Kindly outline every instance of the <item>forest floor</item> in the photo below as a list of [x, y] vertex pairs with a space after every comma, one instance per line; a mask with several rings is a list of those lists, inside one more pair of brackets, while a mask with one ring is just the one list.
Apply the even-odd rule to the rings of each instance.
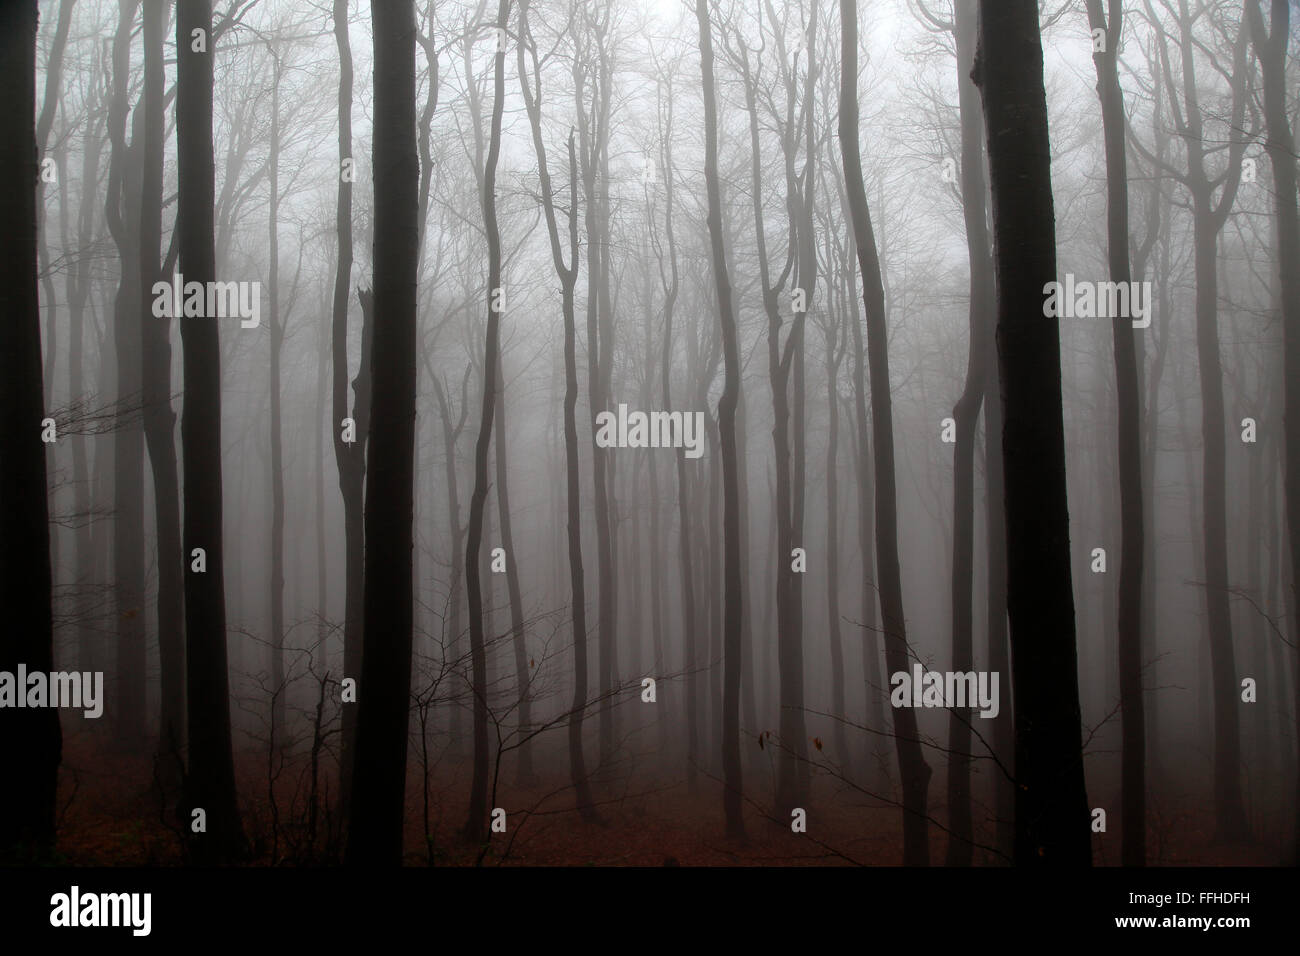
[[[425, 841], [420, 759], [414, 754], [408, 768], [406, 852], [408, 865], [473, 865], [482, 854], [483, 865], [532, 866], [718, 866], [897, 865], [902, 857], [900, 809], [826, 776], [814, 778], [804, 834], [792, 832], [790, 822], [774, 818], [770, 804], [773, 770], [764, 756], [747, 768], [746, 784], [755, 795], [745, 805], [746, 841], [725, 839], [721, 784], [701, 770], [693, 787], [679, 767], [671, 775], [656, 771], [651, 760], [625, 761], [612, 770], [592, 773], [597, 820], [585, 823], [576, 811], [566, 773], [544, 772], [522, 786], [508, 760], [489, 806], [505, 809], [505, 833], [493, 834], [486, 851], [463, 838], [472, 761], [466, 756], [443, 754], [430, 769], [427, 793], [431, 840]], [[59, 851], [62, 863], [78, 866], [182, 865], [180, 821], [162, 811], [152, 758], [115, 754], [83, 736], [66, 741], [60, 782]], [[308, 813], [310, 777], [304, 757], [286, 760], [273, 786], [268, 786], [268, 768], [279, 768], [266, 754], [246, 753], [237, 762], [243, 824], [252, 849], [251, 865], [319, 865], [338, 861], [338, 816], [322, 808], [312, 840]], [[1152, 865], [1272, 865], [1278, 863], [1279, 837], [1259, 838], [1252, 845], [1215, 845], [1209, 798], [1170, 784], [1149, 803], [1148, 854]], [[1118, 812], [1107, 832], [1094, 835], [1094, 861], [1101, 866], [1119, 862]], [[931, 814], [942, 824], [945, 787], [940, 769], [930, 785]], [[332, 762], [321, 765], [319, 806], [326, 807], [336, 771]], [[931, 828], [931, 860], [943, 861], [947, 836], [939, 825]], [[1256, 833], [1280, 828], [1280, 813], [1251, 816]], [[1102, 793], [1118, 798], [1117, 787], [1090, 775], [1090, 803]], [[1002, 860], [989, 848], [975, 848], [974, 863], [995, 866]], [[992, 844], [992, 827], [982, 822], [975, 843]], [[977, 792], [976, 820], [990, 816]], [[548, 752], [549, 766], [566, 765]]]

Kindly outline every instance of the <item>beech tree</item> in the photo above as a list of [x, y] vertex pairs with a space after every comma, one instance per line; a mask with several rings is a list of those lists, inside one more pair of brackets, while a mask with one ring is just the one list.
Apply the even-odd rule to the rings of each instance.
[[[5, 5], [0, 13], [0, 69], [4, 92], [0, 97], [0, 148], [7, 168], [16, 171], [16, 182], [0, 196], [0, 270], [0, 301], [5, 319], [0, 322], [0, 460], [0, 537], [0, 595], [13, 618], [0, 632], [0, 669], [14, 674], [21, 663], [33, 670], [53, 670], [50, 555], [45, 450], [40, 438], [45, 412], [43, 395], [36, 249], [38, 156], [34, 121], [37, 8], [35, 1]], [[3, 711], [0, 757], [15, 773], [0, 790], [0, 861], [25, 862], [44, 858], [53, 847], [55, 835], [57, 775], [62, 753], [62, 736], [57, 710], [41, 708]]]
[[364, 640], [347, 858], [350, 865], [393, 865], [401, 863], [411, 671], [413, 596], [412, 572], [416, 366], [416, 273], [419, 238], [417, 194], [419, 175], [415, 129], [415, 21], [413, 0], [396, 3], [373, 3], [375, 107], [384, 124], [375, 130], [372, 164], [376, 184], [372, 345], [374, 366], [386, 372], [374, 378], [366, 468]]
[[1070, 571], [1058, 320], [1043, 314], [1043, 287], [1056, 276], [1056, 262], [1047, 120], [1036, 0], [981, 0], [979, 42], [973, 74], [982, 96], [988, 142], [998, 319], [996, 336], [1003, 429], [1001, 439], [1005, 486], [1008, 612], [1016, 705], [1016, 807], [1015, 862], [1019, 865], [1089, 865], [1091, 858], [1081, 744], [1073, 598]]

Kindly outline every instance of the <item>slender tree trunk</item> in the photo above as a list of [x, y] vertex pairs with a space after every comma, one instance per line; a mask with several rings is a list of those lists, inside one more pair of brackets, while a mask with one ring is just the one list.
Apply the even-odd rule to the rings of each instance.
[[744, 839], [742, 776], [739, 748], [739, 728], [742, 603], [741, 584], [739, 498], [736, 437], [736, 411], [740, 381], [740, 366], [734, 307], [723, 242], [722, 217], [718, 177], [717, 114], [711, 29], [706, 0], [696, 0], [705, 114], [705, 172], [713, 273], [715, 280], [724, 357], [725, 385], [717, 408], [723, 469], [725, 576], [723, 588], [725, 607], [723, 651], [725, 665], [722, 722], [722, 756], [724, 779], [724, 805], [728, 838]]
[[[185, 576], [189, 758], [187, 808], [206, 810], [206, 833], [191, 833], [191, 852], [202, 863], [228, 862], [243, 855], [245, 846], [236, 798], [230, 721], [224, 578], [221, 437], [220, 347], [216, 319], [199, 316], [180, 318], [184, 363], [182, 437], [185, 500], [183, 538], [188, 570]], [[212, 131], [213, 61], [210, 0], [194, 0], [178, 6], [176, 41], [179, 57], [176, 99], [179, 191], [176, 228], [180, 230], [179, 263], [187, 282], [209, 283], [216, 279], [213, 221], [214, 173]], [[195, 550], [202, 549], [206, 567], [200, 571]]]
[[517, 772], [520, 782], [534, 779], [533, 749], [527, 737], [532, 727], [530, 704], [530, 676], [524, 628], [522, 599], [516, 550], [514, 544], [508, 487], [505, 381], [501, 358], [498, 354], [497, 380], [498, 384], [495, 435], [495, 466], [498, 518], [501, 544], [506, 556], [506, 577], [511, 623], [511, 632], [516, 676], [518, 731], [522, 739], [519, 746]]
[[[469, 840], [479, 842], [486, 832], [489, 759], [487, 683], [487, 665], [485, 649], [483, 588], [479, 561], [484, 525], [484, 514], [488, 485], [488, 451], [492, 435], [499, 357], [501, 255], [495, 192], [497, 160], [499, 156], [504, 95], [504, 45], [495, 54], [494, 95], [490, 140], [483, 179], [482, 208], [488, 243], [488, 314], [483, 368], [484, 376], [482, 411], [475, 456], [475, 481], [471, 501], [465, 563], [469, 608], [473, 680], [474, 768], [465, 834]], [[504, 31], [507, 25], [509, 0], [499, 0], [496, 29]]]
[[415, 31], [413, 2], [373, 2], [375, 123], [372, 167], [375, 172], [375, 221], [372, 349], [374, 367], [384, 371], [374, 378], [368, 448], [365, 519], [364, 639], [347, 857], [350, 865], [398, 865], [402, 859], [412, 640], [413, 590], [412, 569], [415, 417], [416, 413], [416, 286], [419, 237], [417, 196], [419, 172], [415, 138]]
[[[143, 528], [143, 432], [135, 411], [141, 399], [141, 364], [139, 220], [133, 213], [140, 208], [140, 167], [126, 141], [131, 32], [138, 0], [122, 3], [112, 53], [112, 93], [109, 110], [108, 131], [112, 145], [106, 211], [108, 226], [118, 251], [122, 271], [112, 313], [117, 367], [117, 420], [114, 431], [114, 561], [117, 633], [117, 740], [127, 750], [141, 750], [145, 736], [145, 580]], [[136, 112], [136, 122], [142, 125], [144, 110]]]
[[[872, 426], [875, 456], [876, 547], [880, 580], [880, 597], [887, 666], [892, 674], [909, 671], [913, 654], [906, 638], [898, 549], [895, 474], [887, 330], [881, 270], [864, 189], [858, 135], [857, 70], [857, 16], [855, 0], [839, 0], [842, 36], [839, 129], [846, 187], [862, 280], [870, 374]], [[929, 865], [927, 794], [931, 771], [922, 754], [915, 713], [909, 707], [894, 710], [894, 731], [903, 791], [904, 864]]]
[[844, 349], [837, 341], [843, 330], [841, 318], [832, 306], [826, 334], [826, 361], [828, 420], [828, 433], [826, 459], [826, 499], [827, 621], [832, 683], [831, 707], [834, 722], [835, 760], [847, 768], [852, 759], [847, 744], [845, 722], [848, 718], [846, 707], [844, 661], [839, 602], [839, 537], [838, 464], [839, 417], [838, 396], [838, 372]]
[[287, 691], [284, 664], [284, 559], [285, 503], [282, 436], [281, 355], [284, 331], [279, 311], [278, 281], [279, 277], [278, 245], [279, 183], [278, 168], [280, 148], [279, 107], [279, 86], [283, 65], [280, 55], [272, 49], [273, 64], [268, 173], [270, 192], [268, 208], [268, 240], [269, 246], [268, 289], [270, 348], [270, 482], [272, 490], [270, 577], [270, 681], [274, 696], [271, 747], [275, 748], [275, 730], [284, 735]]
[[162, 766], [167, 774], [173, 773], [185, 745], [184, 559], [181, 548], [179, 485], [174, 433], [176, 417], [171, 404], [171, 365], [170, 320], [153, 317], [151, 292], [155, 282], [164, 282], [160, 259], [164, 122], [163, 99], [164, 89], [163, 37], [168, 13], [163, 0], [146, 0], [142, 10], [145, 65], [144, 120], [140, 231], [141, 243], [141, 335], [143, 428], [148, 447], [153, 479], [159, 584], [157, 610], [161, 689], [160, 754], [168, 755]]
[[[969, 267], [969, 353], [965, 387], [952, 412], [955, 422], [953, 555], [951, 572], [952, 620], [952, 670], [966, 673], [973, 669], [974, 448], [980, 409], [984, 401], [986, 357], [993, 299], [992, 278], [985, 218], [984, 134], [978, 92], [970, 78], [977, 38], [976, 10], [970, 3], [955, 5], [957, 57], [961, 126], [961, 188]], [[950, 866], [970, 866], [972, 859], [971, 748], [973, 708], [952, 708], [949, 713], [949, 766], [947, 784], [950, 835], [945, 862]]]
[[[351, 121], [353, 70], [348, 29], [348, 0], [334, 0], [333, 22], [340, 63], [338, 107], [340, 169], [336, 205], [336, 224], [338, 251], [332, 302], [331, 349], [333, 362], [331, 392], [333, 441], [344, 513], [345, 611], [343, 658], [343, 679], [359, 680], [362, 666], [362, 635], [364, 587], [364, 557], [363, 492], [365, 469], [366, 439], [369, 422], [369, 372], [365, 345], [354, 389], [355, 400], [350, 431], [346, 428], [348, 375], [347, 316], [353, 253], [352, 224], [352, 184], [356, 168], [352, 154]], [[341, 813], [346, 817], [352, 786], [356, 733], [357, 707], [348, 702], [343, 705], [340, 750]]]
[[[1114, 356], [1118, 398], [1118, 456], [1121, 503], [1121, 566], [1119, 586], [1118, 644], [1122, 741], [1122, 861], [1125, 866], [1145, 866], [1145, 731], [1141, 640], [1144, 531], [1141, 454], [1141, 404], [1134, 328], [1128, 316], [1113, 317]], [[1103, 13], [1101, 0], [1087, 0], [1090, 29], [1106, 31], [1105, 51], [1094, 53], [1102, 107], [1107, 169], [1108, 203], [1108, 253], [1111, 282], [1127, 284], [1130, 280], [1128, 196], [1123, 93], [1119, 81], [1117, 61], [1122, 25], [1122, 0], [1111, 0], [1108, 16]]]
[[[77, 247], [80, 253], [67, 273], [67, 293], [70, 321], [69, 346], [69, 393], [73, 401], [87, 400], [84, 370], [85, 312], [91, 283], [89, 250], [94, 238], [95, 217], [103, 139], [102, 112], [99, 119], [86, 123], [83, 144], [80, 206], [78, 212]], [[92, 532], [93, 484], [87, 455], [88, 435], [72, 435], [74, 513], [78, 516], [74, 542], [78, 632], [78, 666], [80, 670], [93, 672], [101, 669], [99, 661], [99, 635], [91, 623], [93, 600], [88, 591], [96, 578], [94, 568], [94, 539]], [[97, 464], [102, 468], [102, 455], [97, 455]], [[180, 676], [183, 688], [184, 674], [183, 669]], [[100, 81], [97, 70], [93, 75]]]
[[1004, 423], [1002, 435], [1008, 554], [1008, 603], [1016, 701], [1016, 863], [1027, 865], [1089, 865], [1091, 850], [1080, 736], [1081, 728], [1069, 546], [1058, 322], [1043, 315], [1043, 286], [1055, 277], [1056, 261], [1042, 54], [1036, 0], [981, 0], [979, 47], [974, 74], [982, 93], [989, 149], [998, 304], [997, 344]]

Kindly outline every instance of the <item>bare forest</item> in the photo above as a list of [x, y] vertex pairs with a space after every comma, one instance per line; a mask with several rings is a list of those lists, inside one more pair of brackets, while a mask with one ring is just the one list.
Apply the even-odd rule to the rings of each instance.
[[36, 0], [3, 0], [0, 25], [0, 403], [0, 859], [9, 864], [330, 866], [1283, 865], [1297, 862], [1300, 595], [1300, 11], [1288, 0]]

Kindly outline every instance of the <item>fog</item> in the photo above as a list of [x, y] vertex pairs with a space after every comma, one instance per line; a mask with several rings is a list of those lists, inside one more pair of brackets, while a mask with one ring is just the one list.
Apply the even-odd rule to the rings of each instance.
[[[36, 41], [37, 281], [50, 581], [48, 651], [12, 636], [0, 672], [102, 674], [101, 715], [66, 705], [44, 744], [15, 742], [35, 713], [5, 709], [14, 759], [42, 765], [54, 794], [12, 807], [13, 826], [76, 863], [763, 865], [770, 862], [990, 865], [1052, 860], [1109, 865], [1295, 862], [1297, 633], [1286, 457], [1300, 447], [1284, 357], [1299, 350], [1294, 229], [1299, 28], [1284, 2], [1123, 2], [1120, 34], [1090, 24], [1102, 4], [1057, 0], [1038, 11], [1049, 157], [1040, 151], [1009, 28], [991, 50], [973, 0], [884, 0], [856, 5], [858, 179], [844, 145], [843, 2], [707, 3], [707, 57], [695, 4], [628, 0], [385, 3], [246, 1], [175, 7], [158, 1], [42, 0]], [[1098, 93], [1112, 64], [1118, 77], [1118, 182]], [[202, 71], [211, 63], [211, 157], [203, 155]], [[7, 569], [36, 560], [11, 526]], [[2, 707], [41, 707], [16, 677]], [[1019, 124], [993, 125], [1000, 81]], [[1018, 163], [1051, 175], [1044, 194]]]

